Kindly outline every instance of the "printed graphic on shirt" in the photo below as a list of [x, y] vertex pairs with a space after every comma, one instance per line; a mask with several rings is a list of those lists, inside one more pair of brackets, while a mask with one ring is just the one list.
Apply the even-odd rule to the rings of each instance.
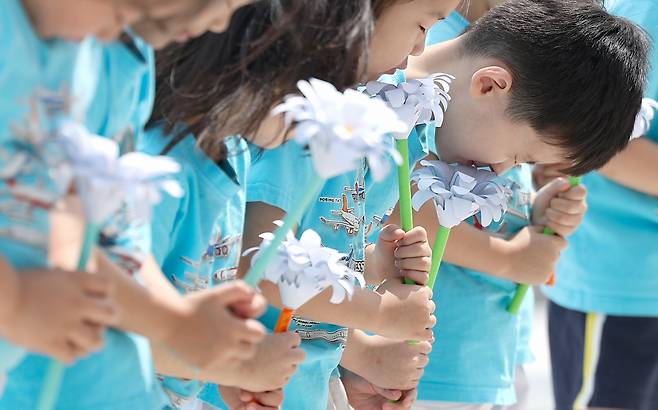
[[110, 255], [114, 262], [130, 275], [136, 274], [141, 268], [148, 252], [145, 245], [149, 243], [150, 226], [139, 222], [137, 229], [133, 229], [135, 222], [135, 218], [130, 216], [125, 207], [119, 214], [115, 216], [104, 226], [100, 236], [100, 246]]
[[[340, 209], [331, 211], [332, 218], [320, 217], [321, 222], [332, 227], [333, 231], [338, 231], [342, 229], [350, 236], [355, 236], [364, 224], [364, 217], [359, 217], [355, 214], [354, 209], [349, 207], [347, 194], [343, 194], [340, 201], [341, 205]], [[336, 198], [321, 197], [320, 202], [336, 202]]]
[[382, 215], [373, 215], [372, 220], [366, 229], [365, 233], [365, 237], [369, 239], [371, 232], [378, 232], [386, 224], [393, 212], [395, 208], [390, 208]]
[[362, 274], [365, 273], [365, 261], [361, 258], [356, 260], [355, 255], [354, 246], [350, 243], [350, 252], [340, 260], [343, 262], [351, 269]]
[[69, 181], [49, 166], [56, 161], [56, 154], [43, 147], [48, 135], [57, 124], [57, 119], [69, 115], [72, 99], [65, 90], [57, 93], [38, 91], [29, 101], [30, 113], [23, 123], [12, 127], [12, 138], [0, 145], [0, 212], [11, 225], [0, 226], [0, 236], [39, 248], [46, 249], [48, 244], [48, 235], [44, 233], [47, 212], [52, 209], [66, 189], [61, 181]]
[[293, 319], [296, 326], [295, 332], [304, 340], [314, 340], [321, 339], [331, 343], [335, 343], [343, 345], [347, 342], [348, 330], [345, 328], [337, 328], [334, 330], [330, 330], [317, 328], [320, 322], [313, 321], [299, 317], [294, 317]]
[[238, 256], [234, 257], [228, 267], [215, 268], [215, 263], [220, 260], [227, 259], [240, 250], [242, 243], [242, 235], [236, 235], [223, 237], [222, 230], [218, 227], [213, 240], [209, 243], [204, 252], [197, 261], [184, 256], [180, 257], [184, 264], [192, 270], [185, 270], [184, 278], [173, 277], [174, 284], [186, 293], [206, 289], [213, 285], [226, 281], [235, 279], [237, 271]]
[[[332, 197], [322, 196], [318, 199], [320, 203], [333, 203], [340, 204], [340, 208], [330, 211], [331, 217], [320, 216], [320, 220], [323, 224], [331, 226], [332, 230], [336, 232], [343, 230], [350, 236], [356, 236], [365, 224], [365, 217], [362, 212], [358, 212], [365, 204], [366, 194], [364, 178], [358, 176], [353, 186], [344, 186], [342, 195], [339, 197]], [[350, 199], [353, 206], [350, 206]]]

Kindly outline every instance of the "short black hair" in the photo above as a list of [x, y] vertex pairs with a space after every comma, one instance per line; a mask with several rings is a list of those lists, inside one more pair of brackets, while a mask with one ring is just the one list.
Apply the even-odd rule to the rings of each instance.
[[507, 112], [513, 120], [527, 122], [547, 141], [564, 149], [573, 165], [564, 171], [574, 175], [581, 175], [601, 167], [627, 145], [640, 107], [649, 68], [648, 57], [650, 42], [647, 34], [639, 27], [627, 20], [610, 14], [593, 0], [512, 0], [493, 9], [473, 25], [465, 35], [462, 50], [465, 54], [499, 59], [511, 70], [514, 80]]

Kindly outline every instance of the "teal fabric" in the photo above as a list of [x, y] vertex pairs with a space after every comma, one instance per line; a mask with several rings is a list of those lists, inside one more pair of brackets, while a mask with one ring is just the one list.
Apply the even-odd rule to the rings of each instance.
[[[241, 250], [245, 205], [245, 187], [251, 160], [250, 151], [245, 141], [238, 137], [230, 137], [225, 142], [230, 154], [228, 159], [220, 164], [215, 163], [196, 146], [196, 139], [189, 134], [166, 155], [181, 163], [182, 170], [177, 177], [186, 194], [180, 198], [167, 197], [155, 208], [152, 229], [153, 242], [151, 250], [163, 272], [181, 293], [199, 291], [235, 279]], [[164, 389], [170, 400], [169, 407], [180, 407], [197, 397], [205, 386], [201, 382], [161, 376]], [[170, 140], [170, 136], [162, 136], [162, 129], [158, 127], [148, 131], [140, 142], [140, 150], [153, 155], [159, 154]]]
[[[107, 73], [102, 70], [104, 46], [92, 39], [87, 39], [79, 43], [40, 39], [33, 30], [19, 0], [0, 1], [0, 51], [4, 57], [0, 63], [0, 88], [4, 94], [0, 101], [0, 166], [4, 172], [11, 167], [11, 160], [14, 156], [13, 146], [18, 128], [36, 124], [32, 114], [37, 102], [45, 99], [52, 103], [59, 100], [71, 103], [71, 116], [82, 121]], [[87, 357], [66, 370], [56, 409], [154, 408], [163, 398], [153, 372], [148, 344], [144, 338], [108, 330], [104, 349]], [[19, 270], [45, 267], [47, 263], [48, 207], [57, 197], [58, 193], [45, 169], [39, 168], [17, 178], [0, 180], [0, 252]], [[10, 370], [0, 403], [0, 409], [20, 409], [35, 408], [49, 360], [43, 356], [28, 354], [3, 342], [0, 348], [0, 374]], [[102, 130], [90, 122], [90, 131], [102, 134]], [[41, 125], [48, 127], [56, 126], [41, 118]], [[109, 105], [103, 113], [109, 117]], [[19, 195], [20, 191], [27, 192], [27, 196]]]
[[98, 134], [112, 138], [122, 143], [123, 151], [132, 151], [137, 143], [136, 139], [142, 135], [144, 127], [150, 117], [153, 106], [155, 94], [155, 61], [153, 49], [139, 37], [127, 33], [124, 40], [112, 42], [102, 47], [101, 73], [94, 98], [86, 112], [86, 122], [88, 127], [95, 130]]
[[[375, 184], [364, 162], [359, 170], [327, 180], [317, 198], [300, 222], [299, 233], [311, 228], [319, 233], [325, 246], [334, 248], [348, 255], [346, 261], [353, 269], [363, 272], [366, 238], [385, 221], [387, 211], [394, 206], [397, 199], [397, 181], [394, 170], [385, 183]], [[302, 337], [302, 347], [307, 355], [306, 361], [300, 365], [296, 373], [284, 389], [285, 397], [282, 409], [326, 410], [329, 379], [334, 376], [347, 338], [347, 329], [327, 323], [320, 323], [295, 316], [291, 328]], [[253, 165], [249, 180], [247, 200], [251, 202], [263, 202], [286, 211], [291, 210], [297, 198], [301, 197], [314, 174], [311, 158], [304, 148], [291, 141], [277, 149], [265, 152]], [[415, 143], [410, 141], [410, 150], [414, 161], [427, 154], [419, 140], [434, 128], [428, 127], [412, 134]], [[391, 189], [381, 192], [381, 203], [372, 207], [366, 197], [372, 189], [380, 185]], [[279, 312], [271, 307], [261, 321], [271, 329], [274, 325]], [[396, 76], [386, 77], [386, 81], [396, 82], [403, 78], [400, 71]]]
[[[519, 316], [509, 314], [506, 309], [512, 298], [516, 288], [515, 283], [454, 265], [443, 263], [437, 277], [434, 293], [434, 300], [437, 305], [438, 325], [434, 328], [436, 341], [423, 377], [419, 386], [419, 400], [467, 403], [483, 403], [501, 405], [509, 405], [516, 401], [514, 389], [514, 371], [516, 363], [521, 320]], [[488, 228], [492, 235], [508, 238], [530, 223], [530, 170], [525, 166], [513, 169], [497, 179], [512, 193], [508, 204], [509, 209], [502, 222]], [[475, 219], [470, 221], [477, 227], [479, 222]]]
[[[568, 238], [569, 246], [563, 253], [558, 266], [555, 286], [542, 288], [544, 292], [553, 302], [570, 309], [585, 312], [595, 312], [619, 316], [658, 316], [658, 232], [658, 198], [639, 192], [618, 184], [598, 173], [592, 173], [585, 176], [581, 182], [588, 188], [588, 210], [582, 224], [574, 234]], [[645, 97], [658, 99], [658, 49], [654, 46], [658, 35], [658, 2], [645, 0], [621, 1], [606, 1], [606, 6], [611, 13], [626, 17], [644, 28], [655, 42], [651, 57], [652, 69]], [[658, 144], [658, 123], [655, 118], [645, 139]]]

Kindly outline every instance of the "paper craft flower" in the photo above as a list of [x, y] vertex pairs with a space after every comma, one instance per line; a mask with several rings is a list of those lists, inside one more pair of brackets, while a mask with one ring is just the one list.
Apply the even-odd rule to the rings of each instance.
[[644, 98], [642, 102], [641, 108], [637, 115], [633, 132], [630, 139], [635, 139], [644, 136], [649, 129], [652, 121], [654, 117], [654, 111], [658, 111], [658, 102], [652, 99]]
[[439, 128], [443, 122], [445, 112], [451, 99], [449, 94], [451, 81], [456, 77], [449, 74], [438, 73], [424, 79], [407, 81], [398, 85], [394, 85], [378, 81], [371, 81], [367, 83], [364, 92], [372, 97], [379, 97], [387, 103], [407, 125], [406, 133], [398, 134], [398, 138], [406, 138], [413, 127], [418, 124], [427, 124], [434, 121]]
[[361, 162], [362, 158], [366, 159], [375, 180], [381, 181], [389, 171], [390, 166], [386, 156], [392, 156], [398, 164], [401, 158], [386, 136], [387, 134], [404, 132], [406, 126], [383, 101], [370, 99], [364, 94], [349, 89], [342, 93], [329, 83], [315, 79], [307, 81], [298, 81], [298, 87], [303, 96], [287, 96], [282, 104], [274, 109], [273, 114], [284, 113], [288, 125], [296, 122], [295, 140], [302, 145], [308, 145], [317, 171], [323, 178], [327, 179], [356, 169]]
[[[278, 285], [281, 295], [283, 306], [295, 310], [329, 287], [333, 289], [331, 302], [336, 304], [341, 303], [346, 297], [351, 300], [354, 290], [355, 283], [362, 287], [366, 285], [363, 276], [347, 267], [341, 260], [345, 255], [333, 249], [321, 246], [321, 237], [314, 231], [310, 229], [303, 232], [299, 240], [289, 231], [286, 239], [279, 248], [276, 255], [266, 269], [263, 278]], [[274, 236], [271, 232], [260, 235], [263, 240], [259, 247], [246, 250], [245, 255], [257, 251], [252, 259], [252, 263], [257, 260], [263, 250], [267, 248]], [[275, 224], [280, 225], [278, 220]]]
[[165, 157], [156, 157], [137, 152], [119, 156], [119, 148], [117, 142], [91, 134], [81, 125], [74, 122], [63, 122], [53, 140], [65, 156], [58, 168], [69, 167], [71, 176], [75, 179], [77, 189], [82, 201], [86, 217], [89, 222], [96, 224], [104, 223], [125, 204], [135, 218], [146, 221], [150, 220], [153, 205], [161, 200], [160, 191], [164, 191], [175, 197], [183, 195], [182, 188], [171, 176], [180, 170], [180, 166], [172, 159]]
[[499, 221], [507, 209], [507, 196], [504, 189], [493, 180], [497, 175], [492, 172], [474, 167], [456, 164], [449, 165], [440, 161], [420, 161], [423, 167], [412, 174], [412, 181], [417, 183], [418, 190], [413, 197], [413, 206], [417, 211], [427, 200], [434, 200], [438, 217], [441, 225], [447, 228], [451, 228], [479, 212], [481, 226], [487, 226], [493, 221]]

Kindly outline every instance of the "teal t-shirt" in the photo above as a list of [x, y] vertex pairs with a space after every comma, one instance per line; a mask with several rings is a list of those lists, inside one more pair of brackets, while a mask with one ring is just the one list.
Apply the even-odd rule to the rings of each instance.
[[[544, 293], [555, 303], [574, 310], [625, 316], [658, 316], [658, 198], [634, 190], [614, 182], [599, 173], [590, 173], [583, 178], [582, 183], [588, 188], [588, 210], [581, 225], [573, 235], [568, 238], [569, 246], [563, 253], [558, 266], [555, 286], [543, 288]], [[645, 97], [658, 99], [658, 50], [655, 46], [658, 36], [658, 2], [649, 0], [606, 1], [606, 6], [611, 13], [625, 17], [642, 26], [655, 42], [651, 57], [652, 68]], [[654, 119], [649, 131], [644, 138], [658, 144], [658, 121]]]
[[[439, 271], [434, 291], [438, 323], [434, 330], [436, 341], [423, 377], [419, 385], [419, 400], [506, 405], [514, 403], [516, 399], [514, 389], [514, 370], [517, 359], [517, 349], [521, 322], [519, 316], [509, 314], [506, 309], [514, 294], [516, 287], [515, 283], [444, 262]], [[508, 204], [508, 212], [500, 223], [487, 228], [493, 235], [508, 238], [530, 223], [530, 172], [527, 166], [513, 169], [498, 179], [511, 195]], [[470, 222], [479, 228], [478, 220], [474, 218]]]
[[[364, 271], [364, 253], [367, 237], [385, 221], [387, 210], [395, 205], [397, 198], [397, 185], [394, 165], [391, 159], [392, 173], [386, 181], [391, 183], [374, 183], [365, 163], [356, 171], [330, 179], [326, 182], [316, 200], [300, 221], [298, 232], [313, 228], [321, 236], [323, 244], [348, 255], [345, 260], [349, 266], [360, 272]], [[307, 356], [284, 390], [285, 397], [282, 409], [326, 410], [329, 380], [337, 371], [347, 337], [347, 328], [295, 317], [290, 327], [302, 337], [302, 344]], [[293, 142], [289, 142], [278, 148], [264, 153], [253, 165], [249, 180], [247, 200], [253, 202], [263, 202], [286, 211], [292, 210], [296, 199], [300, 198], [314, 174], [311, 158], [304, 148]], [[425, 138], [425, 128], [420, 132], [413, 132], [410, 138], [410, 150], [415, 162], [426, 155], [418, 134]], [[376, 210], [371, 211], [370, 200], [366, 201], [371, 189], [380, 185], [389, 187]], [[261, 321], [271, 329], [274, 325], [279, 312], [271, 307]]]
[[[245, 186], [251, 160], [250, 151], [245, 141], [238, 137], [229, 137], [225, 143], [230, 154], [228, 159], [218, 164], [205, 155], [196, 145], [196, 139], [189, 134], [166, 154], [180, 163], [182, 168], [177, 178], [185, 193], [181, 198], [168, 197], [155, 207], [153, 221], [151, 225], [153, 240], [151, 251], [166, 276], [181, 293], [199, 291], [229, 280], [234, 280], [241, 252], [245, 205]], [[165, 391], [170, 400], [169, 407], [178, 408], [195, 399], [203, 389], [205, 383], [162, 376], [161, 380]], [[141, 151], [154, 155], [159, 154], [170, 140], [170, 136], [163, 136], [161, 127], [157, 127], [146, 132], [139, 145]]]
[[[363, 196], [365, 188], [365, 170], [362, 166], [361, 171], [328, 180], [317, 199], [300, 222], [298, 233], [310, 228], [317, 231], [325, 246], [331, 247], [349, 255], [347, 264], [362, 272], [364, 264], [365, 200]], [[329, 379], [339, 364], [347, 337], [347, 328], [295, 317], [291, 323], [290, 330], [298, 333], [302, 340], [301, 347], [305, 350], [306, 358], [284, 389], [285, 399], [282, 407], [287, 409], [326, 410]], [[247, 200], [251, 202], [263, 202], [289, 212], [299, 197], [300, 198], [314, 174], [311, 158], [301, 146], [294, 142], [289, 142], [278, 148], [264, 153], [253, 165], [248, 184]], [[269, 329], [273, 329], [278, 315], [278, 309], [270, 307], [261, 320]]]
[[[17, 176], [9, 173], [15, 156], [10, 143], [15, 140], [17, 129], [36, 124], [34, 107], [44, 109], [41, 103], [70, 105], [69, 116], [84, 122], [93, 133], [103, 134], [103, 130], [86, 120], [86, 114], [94, 102], [94, 97], [106, 74], [102, 70], [104, 46], [90, 38], [78, 43], [40, 39], [33, 30], [19, 0], [8, 0], [0, 3], [0, 47], [3, 56], [11, 56], [0, 61], [0, 87], [3, 91], [3, 97], [0, 101], [0, 162], [3, 178], [0, 182], [0, 251], [18, 270], [43, 267], [47, 265], [48, 209], [60, 195], [43, 168], [36, 167]], [[110, 330], [107, 333], [103, 350], [80, 360], [66, 370], [57, 407], [69, 409], [150, 408], [157, 407], [163, 398], [153, 372], [148, 344], [143, 338]], [[14, 367], [9, 374], [0, 403], [0, 409], [35, 408], [49, 361], [46, 357], [30, 354], [24, 356], [23, 350], [3, 342], [0, 348], [0, 373]], [[109, 107], [103, 112], [99, 112], [98, 118], [112, 115]], [[45, 126], [54, 126], [42, 117], [39, 123]]]
[[88, 128], [96, 130], [97, 134], [113, 138], [122, 144], [123, 152], [134, 151], [137, 139], [143, 132], [144, 127], [150, 117], [153, 108], [155, 89], [155, 61], [153, 49], [139, 37], [126, 32], [122, 39], [106, 44], [102, 48], [101, 72], [94, 97], [86, 113], [86, 121]]
[[[0, 252], [16, 269], [28, 269], [46, 266], [47, 234], [47, 212], [41, 207], [33, 205], [29, 199], [46, 198], [45, 206], [49, 205], [57, 194], [46, 175], [38, 174], [13, 179], [10, 171], [15, 152], [9, 144], [15, 137], [15, 130], [26, 126], [30, 116], [37, 88], [48, 89], [54, 92], [61, 90], [64, 85], [70, 86], [78, 53], [93, 52], [94, 46], [89, 41], [83, 45], [61, 42], [46, 43], [40, 40], [34, 32], [19, 0], [8, 0], [0, 3], [0, 52], [4, 57], [0, 63], [0, 88], [3, 94], [0, 100], [0, 168], [4, 177], [0, 181]], [[25, 353], [23, 349], [1, 341], [0, 346], [0, 373], [4, 373], [18, 363]], [[26, 187], [32, 195], [19, 198], [14, 187]]]

